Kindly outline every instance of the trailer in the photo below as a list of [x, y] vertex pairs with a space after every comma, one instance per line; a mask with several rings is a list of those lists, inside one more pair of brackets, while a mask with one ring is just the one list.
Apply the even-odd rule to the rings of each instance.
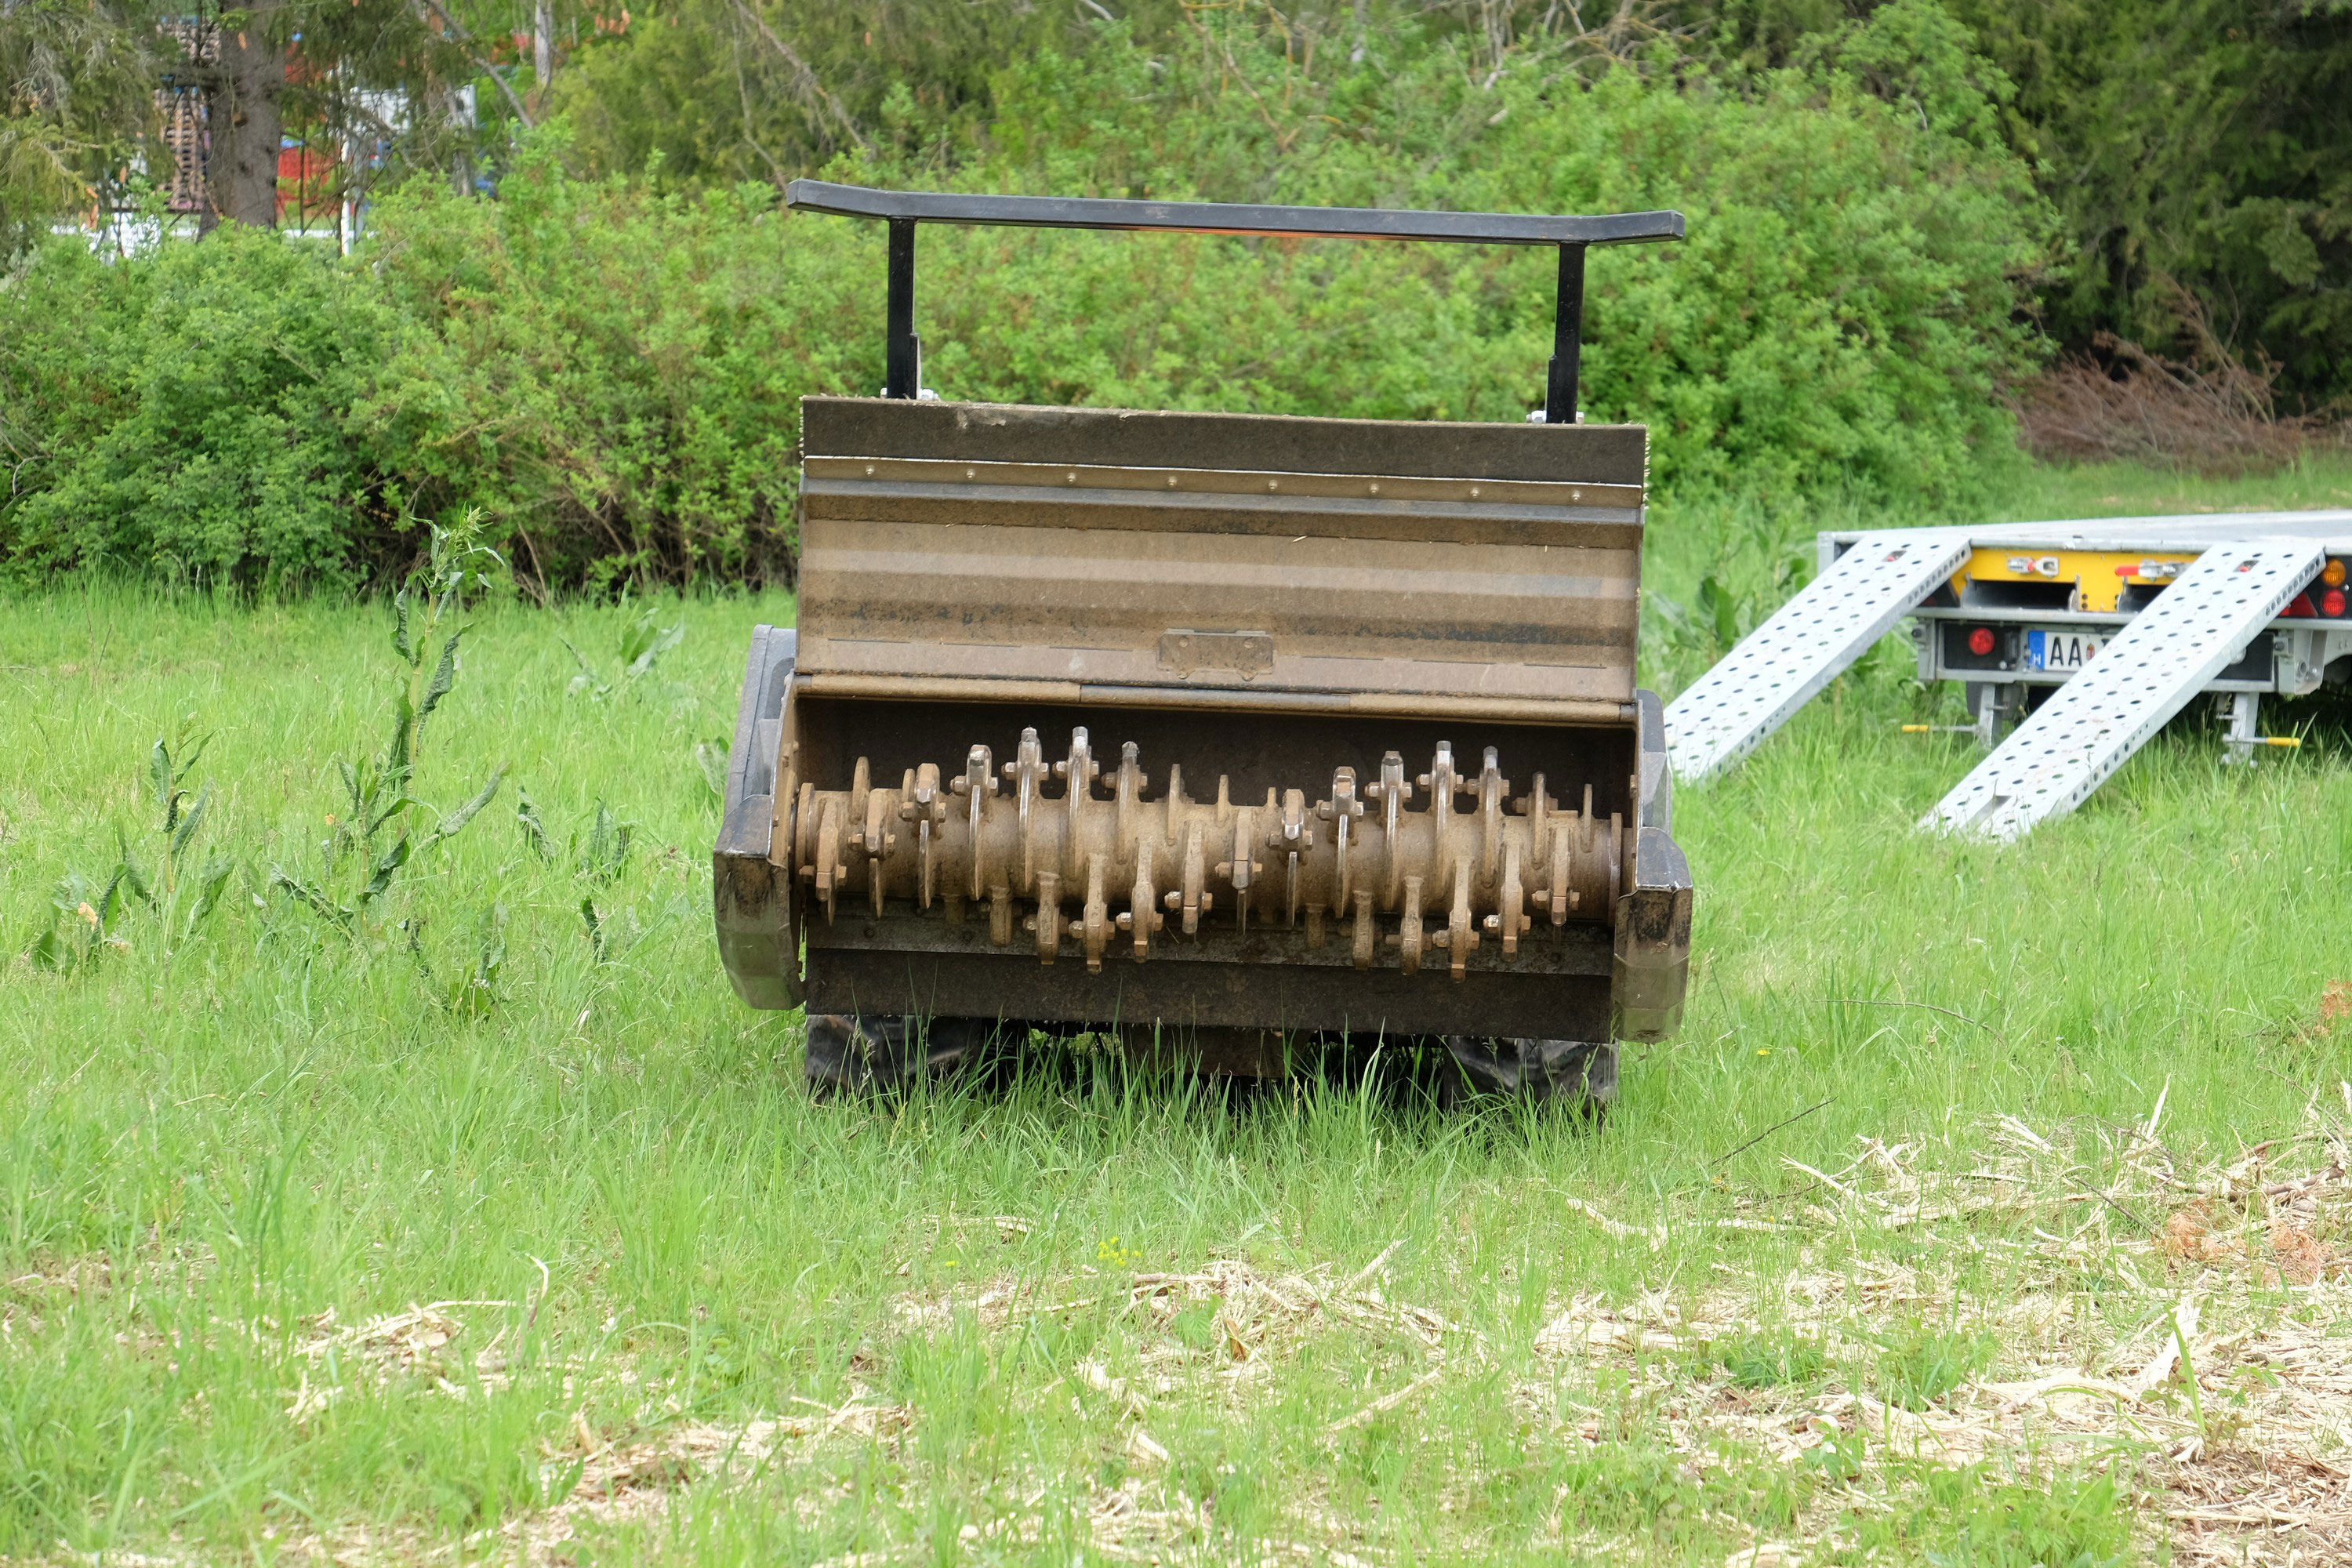
[[2084, 520], [1821, 534], [1819, 574], [1665, 708], [1669, 752], [1676, 775], [1693, 784], [1736, 763], [1906, 617], [1922, 681], [1962, 683], [1974, 731], [1989, 752], [1920, 822], [1922, 829], [1997, 840], [2013, 839], [2080, 805], [2135, 752], [2201, 694], [2227, 709], [2226, 754], [2235, 762], [2297, 741], [2259, 732], [2261, 697], [2303, 695], [2352, 679], [2352, 510]]

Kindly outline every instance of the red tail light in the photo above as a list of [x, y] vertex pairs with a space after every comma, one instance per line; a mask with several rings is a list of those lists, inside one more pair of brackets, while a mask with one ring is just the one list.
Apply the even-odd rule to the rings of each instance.
[[2340, 619], [2346, 616], [2347, 602], [2346, 591], [2339, 587], [2329, 587], [2319, 596], [2318, 606], [2321, 614], [2325, 618]]
[[2317, 615], [2310, 595], [2306, 594], [2299, 595], [2280, 612], [2281, 618], [2306, 618]]
[[[1995, 636], [1990, 628], [1980, 626], [1970, 631], [1968, 639], [1968, 647], [1972, 655], [1981, 658], [1991, 654], [1995, 645]], [[2343, 596], [2339, 594], [2337, 597], [2340, 603]]]

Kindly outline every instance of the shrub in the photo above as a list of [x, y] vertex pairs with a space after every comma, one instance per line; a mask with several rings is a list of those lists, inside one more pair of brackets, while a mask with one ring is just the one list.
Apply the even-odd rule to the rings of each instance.
[[[875, 390], [882, 377], [880, 226], [782, 214], [768, 186], [679, 195], [652, 175], [586, 181], [565, 173], [560, 128], [527, 144], [488, 202], [420, 180], [377, 205], [370, 243], [351, 261], [236, 232], [107, 268], [55, 247], [0, 296], [1, 437], [24, 455], [0, 529], [0, 554], [22, 571], [105, 561], [243, 584], [395, 582], [419, 550], [413, 519], [478, 509], [521, 579], [555, 588], [788, 576], [799, 396]], [[1685, 210], [1689, 240], [1592, 258], [1582, 403], [1592, 418], [1649, 423], [1660, 483], [1936, 501], [1963, 494], [2015, 447], [1999, 391], [2032, 363], [2035, 342], [2016, 320], [2053, 221], [1992, 125], [2002, 86], [1933, 0], [1894, 0], [1801, 68], [1719, 75], [1662, 57], [1584, 76], [1567, 56], [1533, 49], [1483, 75], [1425, 43], [1320, 69], [1227, 13], [1203, 13], [1187, 49], [1150, 53], [1111, 26], [1081, 58], [1040, 53], [1003, 74], [997, 123], [956, 148], [886, 151], [844, 174], [885, 184], [1525, 211]], [[1549, 250], [926, 228], [917, 298], [929, 384], [955, 398], [1512, 421], [1540, 401], [1555, 290]]]
[[168, 245], [135, 263], [108, 267], [70, 243], [47, 246], [13, 287], [0, 289], [0, 435], [13, 466], [11, 490], [0, 503], [0, 546], [20, 571], [115, 563], [141, 572], [216, 584], [343, 587], [365, 575], [359, 544], [372, 477], [347, 419], [398, 326], [376, 289], [320, 248], [226, 227], [200, 246]]
[[[2054, 216], [1998, 139], [1992, 109], [2006, 84], [1966, 49], [1966, 34], [1930, 0], [1896, 0], [1806, 68], [1715, 77], [1697, 68], [1610, 70], [1590, 86], [1556, 61], [1528, 59], [1488, 87], [1440, 51], [1312, 76], [1275, 45], [1220, 34], [1202, 55], [1040, 57], [1000, 84], [994, 180], [1035, 190], [1551, 212], [1684, 209], [1691, 224], [1683, 244], [1594, 252], [1589, 266], [1582, 403], [1590, 417], [1650, 423], [1657, 477], [1670, 486], [1731, 479], [1754, 489], [1853, 488], [1885, 497], [1949, 499], [2014, 448], [2000, 390], [2036, 362], [2037, 343], [2013, 319], [2054, 236]], [[951, 395], [1439, 418], [1517, 419], [1540, 402], [1555, 289], [1551, 255], [1529, 250], [1095, 237], [1003, 230], [925, 233], [938, 303], [920, 302], [939, 384]]]
[[369, 254], [386, 300], [411, 328], [354, 409], [379, 468], [409, 505], [434, 513], [478, 506], [497, 521], [510, 558], [527, 576], [557, 584], [780, 579], [789, 574], [798, 396], [847, 386], [839, 358], [864, 341], [836, 328], [841, 305], [824, 273], [832, 258], [792, 246], [772, 193], [755, 188], [688, 196], [656, 195], [645, 182], [583, 182], [565, 175], [554, 137], [529, 150], [489, 203], [455, 195], [443, 182], [415, 182], [378, 208]]

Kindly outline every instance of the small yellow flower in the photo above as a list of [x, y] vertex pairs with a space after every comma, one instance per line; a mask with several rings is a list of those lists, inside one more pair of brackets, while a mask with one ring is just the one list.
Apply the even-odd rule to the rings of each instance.
[[334, 826], [338, 820], [334, 814], [330, 813], [325, 816], [325, 824], [331, 826]]
[[99, 923], [99, 917], [96, 911], [89, 902], [85, 901], [79, 904], [77, 912], [89, 927], [96, 928]]
[[1759, 1057], [1769, 1056], [1770, 1053], [1769, 1048], [1759, 1048], [1755, 1054]]

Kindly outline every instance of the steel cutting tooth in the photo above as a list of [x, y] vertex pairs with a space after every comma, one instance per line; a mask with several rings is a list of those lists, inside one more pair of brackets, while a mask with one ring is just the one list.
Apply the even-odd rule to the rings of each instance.
[[[1558, 813], [1547, 795], [1514, 801], [1490, 747], [1475, 779], [1459, 773], [1450, 743], [1436, 746], [1421, 811], [1405, 806], [1412, 793], [1395, 752], [1383, 758], [1378, 783], [1360, 784], [1352, 767], [1335, 768], [1327, 797], [1311, 803], [1303, 790], [1267, 787], [1264, 806], [1234, 805], [1230, 776], [1222, 774], [1213, 804], [1186, 799], [1174, 764], [1166, 795], [1148, 802], [1137, 747], [1124, 745], [1111, 799], [1092, 795], [1098, 770], [1081, 730], [1063, 763], [1046, 763], [1034, 728], [1022, 731], [1013, 760], [999, 765], [986, 744], [970, 747], [960, 774], [948, 779], [935, 763], [905, 770], [896, 788], [874, 788], [862, 758], [846, 790], [804, 786], [802, 815], [812, 821], [791, 870], [831, 919], [857, 867], [876, 921], [891, 918], [895, 905], [929, 911], [940, 881], [950, 889], [946, 917], [961, 922], [969, 905], [985, 910], [990, 944], [1010, 946], [1017, 921], [1047, 963], [1074, 938], [1095, 970], [1113, 942], [1139, 960], [1151, 955], [1159, 931], [1214, 940], [1225, 933], [1213, 916], [1220, 896], [1233, 902], [1232, 935], [1251, 935], [1253, 900], [1318, 950], [1339, 930], [1360, 956], [1379, 950], [1381, 925], [1394, 918], [1404, 964], [1447, 947], [1457, 971], [1487, 932], [1516, 960], [1532, 901], [1554, 918], [1606, 919], [1619, 873], [1619, 816], [1600, 841], [1588, 785], [1584, 818]], [[1475, 812], [1453, 809], [1463, 795], [1476, 798]], [[1366, 835], [1382, 839], [1376, 859]]]

